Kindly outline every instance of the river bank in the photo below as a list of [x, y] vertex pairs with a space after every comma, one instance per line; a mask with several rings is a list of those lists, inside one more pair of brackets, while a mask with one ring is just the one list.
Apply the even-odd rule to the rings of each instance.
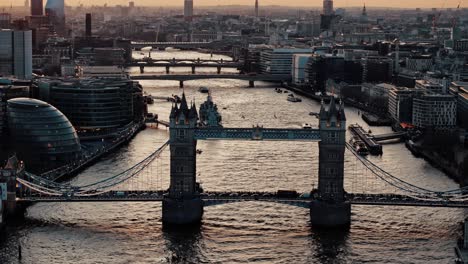
[[[461, 187], [467, 186], [468, 184], [467, 172], [463, 170], [466, 166], [463, 162], [464, 157], [460, 157], [459, 159], [462, 159], [461, 164], [454, 160], [448, 160], [445, 156], [441, 155], [422, 146], [422, 145], [409, 140], [405, 144], [408, 149], [417, 157], [421, 157], [433, 166], [446, 174], [450, 178], [457, 182]], [[461, 155], [466, 156], [466, 151], [457, 153], [457, 157]]]
[[[406, 145], [407, 149], [411, 151], [415, 156], [423, 158], [430, 164], [435, 168], [441, 171], [450, 178], [455, 181], [463, 187], [468, 185], [468, 178], [464, 175], [468, 175], [468, 172], [464, 172], [462, 168], [467, 165], [457, 163], [454, 161], [446, 159], [446, 157], [428, 149], [420, 145], [413, 143], [409, 143], [413, 141], [406, 141]], [[306, 91], [300, 88], [289, 85], [284, 87], [298, 94], [317, 101], [322, 101], [320, 100], [328, 101], [330, 97], [323, 97], [314, 93], [310, 91]], [[344, 102], [346, 106], [351, 106], [360, 110], [372, 113], [372, 109], [369, 109], [360, 103], [351, 101], [344, 98]], [[395, 124], [392, 124], [392, 129], [395, 130]], [[468, 154], [464, 153], [458, 155], [468, 155]], [[384, 125], [389, 125], [386, 121]], [[372, 122], [368, 125], [374, 125]], [[458, 158], [462, 160], [464, 158]], [[377, 125], [382, 125], [380, 123]]]

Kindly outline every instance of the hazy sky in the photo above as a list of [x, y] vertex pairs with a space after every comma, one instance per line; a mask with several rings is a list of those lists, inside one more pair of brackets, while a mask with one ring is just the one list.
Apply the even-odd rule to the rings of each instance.
[[[385, 0], [335, 0], [335, 7], [358, 6], [362, 6], [365, 1], [367, 6], [390, 7], [397, 7], [416, 8], [414, 7], [428, 8], [432, 7], [441, 8], [456, 7], [460, 1], [461, 3], [461, 7], [468, 7], [468, 0]], [[312, 7], [321, 6], [323, 0], [297, 0], [293, 1], [279, 0], [259, 0], [260, 5], [272, 5], [295, 6], [310, 6]], [[253, 5], [254, 0], [194, 0], [195, 6], [218, 5], [231, 5], [235, 4], [246, 5]], [[123, 5], [127, 5], [129, 1], [127, 0], [65, 0], [67, 5], [76, 5], [80, 3], [87, 5], [102, 5], [106, 3], [109, 5], [115, 5], [119, 4]], [[175, 0], [171, 1], [163, 0], [134, 0], [136, 5], [169, 6], [182, 6], [184, 0]], [[25, 0], [0, 0], [0, 6], [13, 4], [14, 5], [21, 5]], [[44, 0], [45, 3], [48, 0]]]
[[[432, 7], [442, 8], [443, 7], [456, 7], [461, 0], [366, 0], [368, 1], [360, 0], [334, 0], [335, 6], [362, 6], [365, 1], [367, 6], [376, 6], [406, 7], [410, 8], [419, 7], [425, 8]], [[297, 0], [293, 1], [279, 0], [259, 0], [260, 4], [267, 5], [307, 6], [322, 6], [322, 0]], [[254, 0], [194, 0], [194, 5], [229, 5], [234, 4], [253, 5]], [[167, 6], [182, 5], [184, 0], [176, 0], [172, 1], [162, 0], [134, 0], [136, 5], [146, 5]], [[86, 5], [91, 4], [103, 4], [107, 2], [109, 4], [126, 4], [130, 1], [120, 0], [66, 0], [67, 3], [72, 4], [76, 4], [80, 2]], [[468, 0], [461, 1], [462, 7], [466, 5], [462, 2], [468, 2]], [[5, 0], [0, 0], [0, 1], [7, 1]]]

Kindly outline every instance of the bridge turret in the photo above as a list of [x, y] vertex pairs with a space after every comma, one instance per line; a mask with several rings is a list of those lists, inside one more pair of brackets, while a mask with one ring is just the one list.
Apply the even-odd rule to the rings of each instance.
[[18, 213], [16, 201], [17, 189], [17, 183], [16, 179], [19, 177], [24, 178], [25, 169], [23, 163], [18, 161], [17, 157], [12, 155], [8, 160], [5, 166], [0, 168], [0, 224], [1, 222], [1, 218], [9, 215], [13, 215]]
[[319, 200], [311, 203], [311, 220], [313, 224], [320, 225], [341, 225], [348, 224], [350, 220], [350, 205], [345, 201], [344, 192], [344, 156], [346, 141], [346, 118], [343, 103], [337, 105], [334, 97], [331, 98], [328, 110], [323, 101], [319, 115], [319, 125], [321, 141], [319, 143], [319, 177], [318, 190]]
[[207, 99], [202, 105], [201, 103], [199, 114], [200, 112], [200, 124], [201, 126], [212, 127], [219, 127], [223, 126], [221, 124], [222, 118], [218, 111], [217, 105], [214, 103], [210, 92], [208, 96], [207, 95]]
[[191, 224], [200, 221], [203, 213], [203, 203], [199, 196], [196, 180], [196, 150], [197, 142], [194, 135], [198, 120], [198, 115], [195, 104], [188, 105], [185, 94], [183, 93], [180, 104], [174, 104], [171, 110], [169, 126], [170, 134], [170, 182], [169, 193], [163, 202], [163, 222], [167, 224]]

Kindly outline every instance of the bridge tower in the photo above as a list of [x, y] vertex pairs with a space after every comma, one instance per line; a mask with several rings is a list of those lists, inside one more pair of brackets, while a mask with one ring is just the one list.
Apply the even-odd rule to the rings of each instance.
[[169, 126], [170, 134], [170, 181], [169, 194], [163, 200], [163, 223], [173, 225], [195, 224], [200, 222], [203, 214], [203, 202], [199, 196], [199, 188], [196, 179], [196, 148], [197, 142], [194, 136], [194, 131], [197, 126], [198, 114], [194, 103], [189, 107], [186, 100], [185, 94], [183, 94], [180, 105], [176, 104], [172, 107]]
[[319, 143], [319, 172], [318, 195], [319, 198], [311, 203], [310, 214], [312, 225], [325, 226], [345, 226], [350, 224], [351, 208], [350, 202], [345, 201], [343, 179], [344, 181], [344, 156], [346, 141], [346, 120], [343, 103], [336, 105], [334, 97], [332, 96], [328, 110], [323, 103], [319, 115], [319, 125], [321, 140]]

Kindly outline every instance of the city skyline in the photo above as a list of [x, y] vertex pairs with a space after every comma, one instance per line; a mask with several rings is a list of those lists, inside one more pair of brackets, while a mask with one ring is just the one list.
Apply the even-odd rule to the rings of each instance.
[[[402, 0], [389, 1], [379, 0], [368, 1], [358, 0], [334, 0], [334, 7], [356, 7], [363, 6], [365, 2], [367, 7], [371, 7], [407, 8], [456, 8], [460, 3], [460, 7], [464, 8], [468, 7], [468, 5], [462, 1], [458, 0], [415, 0], [410, 2]], [[303, 7], [321, 7], [323, 0], [315, 0], [311, 1], [301, 0], [293, 2], [278, 0], [264, 0], [260, 5], [267, 6], [280, 6]], [[65, 5], [74, 6], [81, 4], [85, 6], [102, 5], [107, 4], [111, 6], [116, 5], [127, 5], [132, 1], [124, 0], [111, 1], [112, 3], [106, 0], [67, 0]], [[255, 1], [249, 0], [221, 1], [219, 0], [199, 0], [194, 2], [194, 6], [219, 6], [242, 5], [253, 5]], [[145, 0], [137, 0], [139, 1], [134, 1], [136, 6], [148, 6], [181, 7], [184, 5], [184, 0], [173, 2]], [[21, 1], [5, 0], [0, 0], [0, 7], [5, 6], [22, 6], [25, 4]]]

